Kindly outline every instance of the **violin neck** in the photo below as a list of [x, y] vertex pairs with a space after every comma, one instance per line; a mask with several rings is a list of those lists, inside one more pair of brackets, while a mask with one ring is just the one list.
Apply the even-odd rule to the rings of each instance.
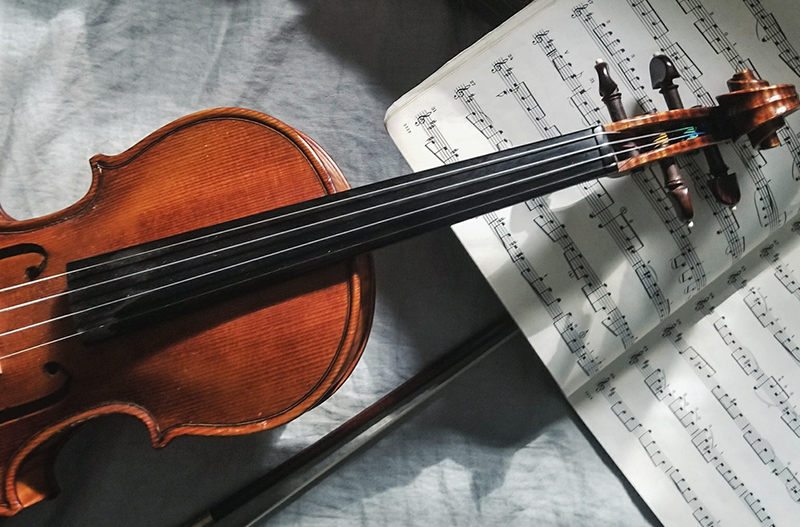
[[244, 291], [358, 255], [413, 236], [618, 171], [615, 155], [601, 127], [586, 130], [337, 193], [301, 203], [68, 264], [70, 304], [78, 331], [86, 342], [99, 341]]

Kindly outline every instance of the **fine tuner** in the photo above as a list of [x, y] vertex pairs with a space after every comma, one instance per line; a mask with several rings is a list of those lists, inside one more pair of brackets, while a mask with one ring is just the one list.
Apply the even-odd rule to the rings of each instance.
[[168, 124], [120, 155], [92, 157], [93, 183], [87, 195], [67, 209], [44, 217], [20, 221], [0, 212], [0, 516], [10, 515], [53, 494], [52, 461], [69, 432], [88, 420], [108, 414], [129, 414], [146, 424], [152, 444], [159, 447], [182, 435], [236, 435], [268, 429], [288, 422], [326, 399], [347, 379], [364, 349], [372, 320], [375, 286], [369, 251], [409, 237], [604, 176], [618, 175], [657, 161], [664, 171], [665, 187], [683, 218], [691, 219], [694, 209], [674, 156], [700, 149], [706, 157], [713, 177], [709, 188], [719, 202], [734, 206], [741, 194], [716, 145], [746, 134], [756, 149], [778, 146], [776, 131], [800, 103], [793, 85], [769, 86], [749, 72], [737, 73], [715, 107], [682, 108], [674, 81], [678, 74], [668, 58], [659, 55], [651, 64], [652, 83], [665, 97], [670, 110], [627, 119], [606, 64], [597, 64], [601, 93], [614, 122], [352, 189], [334, 162], [312, 138], [271, 117], [252, 110], [225, 108], [203, 111]]

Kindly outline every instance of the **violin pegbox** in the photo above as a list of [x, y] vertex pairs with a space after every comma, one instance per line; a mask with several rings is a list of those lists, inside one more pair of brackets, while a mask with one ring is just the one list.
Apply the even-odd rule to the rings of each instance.
[[603, 126], [605, 132], [611, 134], [619, 171], [640, 170], [643, 165], [658, 160], [664, 176], [664, 186], [679, 216], [688, 222], [694, 213], [688, 189], [672, 156], [697, 150], [702, 150], [709, 164], [709, 190], [719, 203], [732, 207], [739, 201], [741, 194], [735, 174], [729, 171], [717, 146], [722, 141], [734, 139], [746, 134], [754, 148], [763, 149], [781, 145], [775, 132], [785, 124], [784, 117], [800, 108], [800, 100], [793, 85], [770, 85], [765, 81], [757, 79], [750, 70], [736, 73], [727, 83], [731, 92], [717, 97], [718, 106], [684, 109], [674, 81], [680, 75], [667, 55], [657, 54], [652, 58], [649, 69], [653, 88], [659, 90], [667, 101], [668, 111], [627, 118], [621, 104], [621, 96], [615, 82], [610, 77], [607, 64], [599, 59], [595, 67], [599, 77], [600, 93], [608, 109], [613, 122]]
[[[735, 173], [731, 173], [724, 161], [718, 146], [712, 144], [702, 149], [708, 164], [711, 177], [708, 183], [709, 190], [719, 203], [730, 206], [735, 206], [740, 199], [741, 193]], [[669, 110], [676, 110], [684, 108], [677, 86], [673, 81], [681, 76], [670, 58], [664, 54], [655, 54], [651, 60], [649, 70], [653, 89], [658, 89], [663, 96]]]
[[[658, 159], [663, 176], [663, 184], [674, 207], [681, 219], [685, 221], [690, 221], [694, 214], [694, 210], [690, 195], [689, 190], [674, 158], [669, 156]], [[595, 65], [599, 80], [600, 94], [614, 122], [625, 120], [627, 116], [621, 102], [621, 94], [616, 83], [611, 79], [607, 63], [599, 59]], [[658, 80], [653, 79], [653, 88], [660, 88], [668, 102], [681, 106], [680, 97], [677, 93], [677, 86], [671, 81], [678, 76], [676, 70], [664, 67], [659, 70], [661, 74]], [[660, 136], [647, 138], [653, 141], [660, 141]], [[638, 155], [637, 150], [631, 150], [631, 154]], [[651, 75], [653, 71], [653, 66], [651, 62]], [[633, 170], [642, 170], [641, 166]]]

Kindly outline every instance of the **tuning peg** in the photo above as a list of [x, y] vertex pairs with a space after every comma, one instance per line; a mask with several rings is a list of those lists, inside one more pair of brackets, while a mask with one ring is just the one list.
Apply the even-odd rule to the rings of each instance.
[[[597, 72], [599, 81], [599, 91], [602, 100], [607, 108], [612, 121], [618, 121], [628, 118], [622, 105], [621, 98], [621, 94], [615, 81], [611, 78], [607, 64], [601, 59], [597, 59], [595, 63], [595, 68]], [[638, 151], [634, 142], [623, 144], [623, 149], [626, 153], [621, 155], [622, 158], [628, 158], [638, 155]]]
[[[672, 110], [684, 108], [678, 91], [678, 87], [673, 81], [681, 76], [672, 62], [666, 55], [656, 53], [650, 61], [649, 70], [653, 89], [657, 89], [663, 95], [669, 109]], [[664, 186], [677, 203], [680, 211], [687, 220], [693, 217], [693, 208], [687, 187], [674, 158], [667, 158], [660, 161], [664, 177]]]
[[716, 145], [712, 145], [704, 148], [702, 150], [708, 162], [710, 175], [712, 176], [708, 183], [708, 187], [717, 201], [729, 206], [733, 206], [737, 204], [741, 197], [741, 193], [735, 173], [731, 173], [724, 161], [720, 151]]
[[[664, 173], [664, 181], [667, 192], [683, 219], [687, 221], [693, 217], [693, 208], [688, 190], [678, 170], [677, 166], [672, 158], [660, 159], [660, 164]], [[594, 65], [597, 72], [599, 81], [599, 90], [602, 100], [606, 106], [613, 121], [617, 121], [628, 118], [621, 102], [621, 94], [615, 81], [611, 78], [608, 66], [602, 59], [598, 59]], [[631, 151], [631, 155], [636, 155], [635, 146], [625, 144], [625, 149]]]
[[[708, 184], [710, 191], [718, 202], [731, 206], [737, 204], [741, 195], [736, 175], [728, 172], [728, 169], [717, 146], [710, 146], [703, 149], [704, 154], [708, 162], [711, 179]], [[672, 110], [684, 108], [678, 92], [678, 88], [674, 81], [680, 75], [670, 58], [663, 54], [655, 54], [651, 60], [649, 69], [653, 88], [662, 93], [669, 109]], [[731, 79], [728, 83], [730, 91], [741, 89], [738, 83], [750, 82], [746, 79], [741, 77], [735, 80]]]
[[626, 113], [622, 105], [621, 98], [621, 94], [615, 81], [611, 78], [608, 67], [608, 64], [601, 59], [597, 59], [595, 63], [595, 68], [597, 72], [599, 81], [599, 92], [603, 102], [607, 108], [612, 121], [618, 121], [627, 118]]
[[[683, 107], [677, 86], [673, 81], [680, 76], [670, 59], [665, 55], [656, 54], [651, 61], [649, 68], [653, 88], [658, 90], [663, 95], [670, 110], [678, 109]], [[688, 188], [674, 158], [669, 157], [660, 160], [664, 181], [664, 185], [684, 220], [690, 220], [693, 216], [694, 212]]]
[[657, 88], [664, 97], [669, 109], [679, 109], [684, 107], [678, 92], [678, 87], [673, 81], [681, 76], [670, 59], [665, 54], [655, 54], [651, 60], [649, 68], [653, 90]]

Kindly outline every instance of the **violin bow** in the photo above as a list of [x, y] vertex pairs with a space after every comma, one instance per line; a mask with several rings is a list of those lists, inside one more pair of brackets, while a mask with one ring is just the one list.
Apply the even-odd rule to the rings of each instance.
[[444, 355], [389, 393], [320, 439], [180, 527], [250, 527], [273, 514], [296, 499], [344, 463], [394, 429], [417, 411], [434, 396], [486, 356], [519, 334], [518, 328], [510, 316], [506, 315], [478, 332], [465, 343]]

